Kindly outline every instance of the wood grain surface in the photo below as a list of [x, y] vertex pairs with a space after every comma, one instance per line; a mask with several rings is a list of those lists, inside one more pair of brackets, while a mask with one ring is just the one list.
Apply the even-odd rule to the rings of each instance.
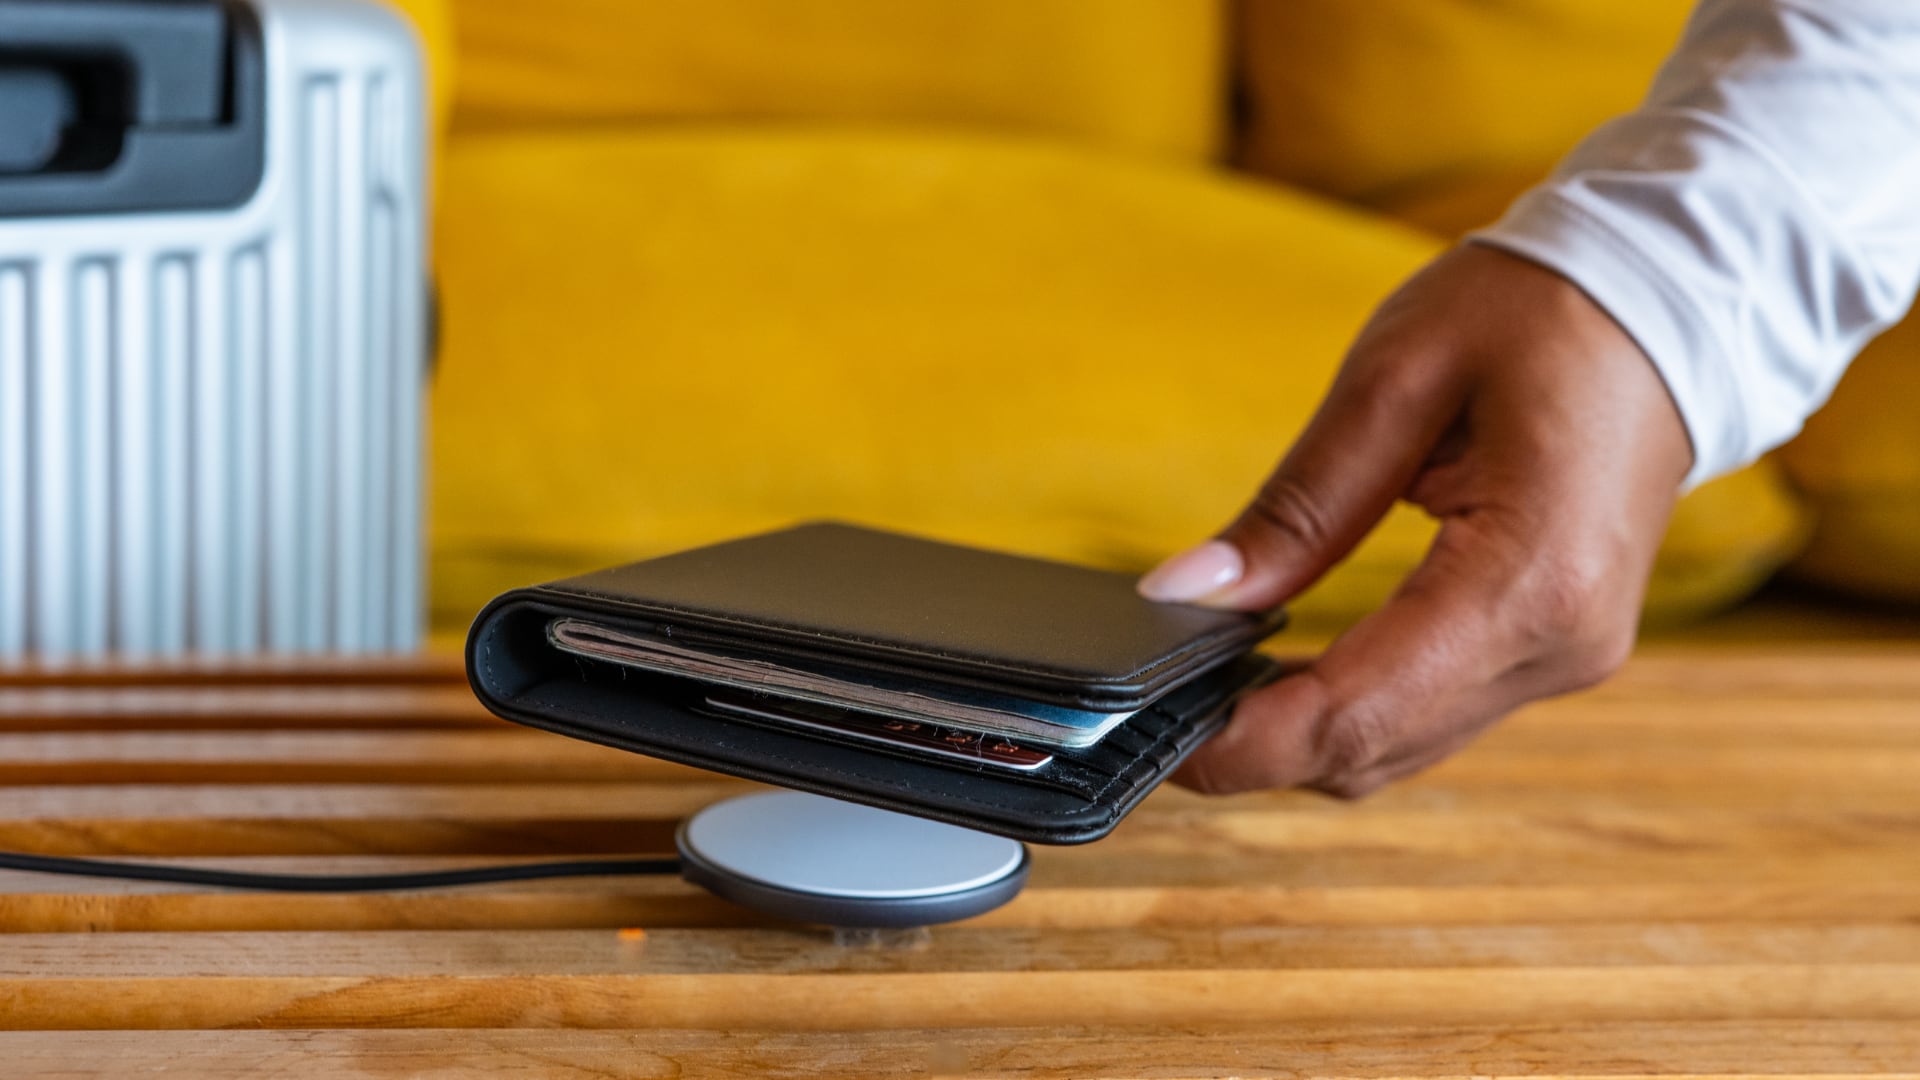
[[[1161, 790], [1109, 839], [1080, 848], [1036, 849], [1032, 885], [1006, 908], [902, 946], [856, 948], [731, 907], [674, 878], [600, 878], [386, 894], [267, 894], [0, 871], [0, 1077], [167, 1076], [1352, 1076], [1920, 1075], [1920, 645], [1661, 647], [1594, 692], [1528, 709], [1434, 772], [1353, 805], [1297, 792], [1211, 799]], [[471, 702], [454, 661], [415, 662], [0, 674], [0, 848], [249, 869], [371, 873], [565, 856], [661, 853], [685, 814], [752, 785], [496, 722]]]

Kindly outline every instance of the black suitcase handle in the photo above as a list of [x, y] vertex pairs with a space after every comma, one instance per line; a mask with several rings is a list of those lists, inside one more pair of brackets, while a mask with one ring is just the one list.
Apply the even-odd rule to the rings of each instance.
[[0, 0], [0, 217], [144, 212], [232, 207], [245, 201], [258, 186], [263, 165], [264, 77], [259, 27], [250, 7], [226, 0]]

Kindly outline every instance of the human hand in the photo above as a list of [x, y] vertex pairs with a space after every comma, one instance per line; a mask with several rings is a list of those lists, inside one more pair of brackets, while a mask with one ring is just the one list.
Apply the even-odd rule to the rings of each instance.
[[1540, 266], [1491, 248], [1469, 245], [1450, 251], [1409, 280], [1372, 315], [1310, 424], [1249, 506], [1219, 537], [1168, 560], [1139, 582], [1146, 597], [1252, 610], [1286, 602], [1343, 558], [1399, 499], [1406, 499], [1440, 520], [1429, 553], [1384, 606], [1351, 628], [1309, 666], [1243, 698], [1225, 730], [1195, 752], [1174, 779], [1210, 794], [1301, 785], [1354, 798], [1447, 757], [1500, 717], [1525, 702], [1593, 684], [1616, 670], [1632, 647], [1652, 561], [1692, 457], [1689, 437], [1659, 375], [1629, 336], [1574, 285]]

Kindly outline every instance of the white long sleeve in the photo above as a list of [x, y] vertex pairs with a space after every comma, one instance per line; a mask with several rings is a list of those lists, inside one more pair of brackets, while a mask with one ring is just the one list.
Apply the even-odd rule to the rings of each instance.
[[1829, 394], [1849, 361], [1874, 335], [1900, 319], [1920, 286], [1920, 0], [1702, 0], [1640, 109], [1602, 127], [1578, 146], [1547, 181], [1521, 197], [1499, 222], [1471, 237], [1547, 265], [1576, 283], [1632, 335], [1664, 377], [1694, 443], [1693, 484], [1736, 467], [1790, 438]]

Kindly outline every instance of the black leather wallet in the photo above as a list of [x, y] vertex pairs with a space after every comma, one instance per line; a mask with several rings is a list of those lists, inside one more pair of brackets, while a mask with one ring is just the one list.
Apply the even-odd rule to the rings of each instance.
[[1249, 614], [1143, 601], [1126, 575], [833, 523], [816, 522], [506, 593], [483, 609], [468, 637], [466, 666], [476, 695], [492, 712], [515, 722], [700, 767], [1036, 842], [1077, 843], [1102, 837], [1225, 720], [1235, 696], [1276, 676], [1278, 665], [1251, 650], [1284, 622], [1281, 613]]

